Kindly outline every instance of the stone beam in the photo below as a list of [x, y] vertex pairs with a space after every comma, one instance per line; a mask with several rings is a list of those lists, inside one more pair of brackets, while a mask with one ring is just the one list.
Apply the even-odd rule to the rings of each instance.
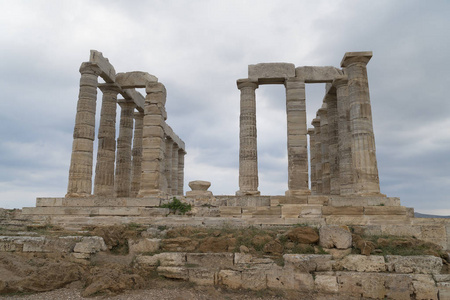
[[136, 105], [137, 110], [143, 112], [145, 100], [144, 96], [139, 92], [134, 89], [122, 89], [121, 95], [127, 100], [132, 100]]
[[330, 66], [319, 67], [315, 66], [303, 66], [295, 68], [295, 76], [300, 79], [307, 83], [322, 83], [331, 82], [337, 77], [343, 75], [343, 70]]
[[90, 50], [90, 57], [89, 62], [93, 63], [93, 64], [97, 65], [101, 72], [100, 76], [101, 76], [103, 80], [107, 83], [114, 83], [116, 79], [116, 73], [114, 67], [110, 64], [108, 59], [104, 57], [102, 53], [98, 51], [94, 50]]
[[171, 127], [166, 123], [164, 123], [163, 126], [164, 132], [166, 136], [170, 137], [173, 141], [178, 147], [180, 149], [184, 151], [185, 153], [185, 144], [183, 140], [176, 135]]
[[289, 78], [295, 77], [295, 65], [290, 63], [262, 63], [254, 65], [248, 65], [248, 77], [253, 81], [258, 81], [259, 84], [284, 84], [285, 80]]
[[118, 73], [116, 76], [116, 81], [123, 89], [136, 88], [146, 88], [147, 83], [154, 82], [158, 82], [158, 78], [146, 72], [136, 71], [132, 71], [134, 72]]

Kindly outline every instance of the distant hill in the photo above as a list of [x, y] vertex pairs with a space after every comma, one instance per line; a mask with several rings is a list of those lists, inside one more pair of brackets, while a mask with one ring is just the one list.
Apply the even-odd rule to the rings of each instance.
[[415, 214], [414, 212], [415, 217], [422, 218], [450, 218], [450, 216], [444, 216], [436, 215], [424, 214], [415, 212]]

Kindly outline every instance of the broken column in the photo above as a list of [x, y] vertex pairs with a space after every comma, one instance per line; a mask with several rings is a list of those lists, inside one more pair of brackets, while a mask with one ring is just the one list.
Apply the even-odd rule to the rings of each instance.
[[73, 143], [69, 175], [68, 189], [66, 197], [85, 197], [91, 195], [92, 185], [93, 153], [93, 144], [95, 136], [95, 117], [96, 107], [97, 87], [98, 83], [97, 79], [101, 72], [97, 65], [89, 62], [83, 62], [80, 68], [81, 77], [80, 84], [79, 97], [77, 107], [77, 111], [73, 136]]
[[341, 67], [345, 67], [345, 72], [348, 77], [348, 94], [350, 110], [350, 129], [352, 137], [352, 158], [355, 174], [353, 187], [356, 194], [364, 195], [371, 194], [380, 194], [379, 179], [378, 174], [374, 136], [373, 129], [371, 108], [367, 72], [366, 66], [372, 56], [372, 52], [347, 52], [341, 62]]
[[258, 174], [257, 151], [257, 140], [256, 117], [256, 106], [255, 91], [258, 86], [258, 82], [250, 79], [239, 79], [237, 82], [237, 86], [241, 93], [240, 108], [240, 137], [239, 170], [239, 191], [236, 192], [236, 195], [259, 195], [258, 186]]
[[132, 154], [132, 165], [131, 188], [130, 197], [136, 197], [140, 189], [141, 172], [142, 156], [142, 147], [143, 125], [143, 121], [144, 113], [140, 111], [134, 113], [135, 126], [134, 133], [133, 145]]

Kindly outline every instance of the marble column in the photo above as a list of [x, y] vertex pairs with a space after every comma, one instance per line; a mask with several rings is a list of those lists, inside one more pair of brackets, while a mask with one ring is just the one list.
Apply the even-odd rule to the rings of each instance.
[[309, 139], [310, 158], [310, 162], [311, 192], [313, 194], [317, 194], [317, 188], [316, 169], [316, 165], [315, 140], [314, 129], [309, 127], [308, 131]]
[[179, 155], [179, 149], [178, 145], [174, 143], [173, 147], [172, 156], [172, 163], [171, 182], [171, 189], [168, 191], [173, 195], [177, 195], [178, 191], [178, 173], [179, 161], [178, 163]]
[[146, 89], [146, 94], [144, 112], [143, 144], [142, 163], [141, 186], [138, 197], [155, 196], [165, 196], [167, 185], [164, 174], [165, 170], [165, 166], [164, 162], [166, 145], [165, 143], [164, 122], [166, 95], [166, 90], [163, 84], [159, 83], [148, 83]]
[[167, 190], [169, 194], [172, 194], [172, 186], [173, 188], [172, 181], [172, 175], [173, 169], [172, 165], [173, 161], [174, 143], [174, 142], [170, 137], [166, 137], [166, 141], [165, 160], [165, 175], [167, 183]]
[[142, 156], [142, 148], [143, 126], [143, 121], [144, 113], [140, 111], [134, 113], [134, 117], [135, 125], [133, 142], [132, 157], [132, 167], [131, 186], [131, 190], [130, 197], [136, 197], [140, 189], [141, 172]]
[[177, 195], [184, 195], [184, 159], [186, 152], [182, 149], [180, 149], [178, 155], [178, 190]]
[[73, 136], [73, 143], [70, 167], [69, 172], [68, 188], [66, 197], [85, 197], [91, 195], [92, 185], [93, 153], [93, 144], [95, 136], [95, 119], [98, 77], [102, 73], [96, 64], [86, 62], [81, 65], [80, 70], [81, 76], [79, 94], [75, 124]]
[[259, 195], [258, 186], [258, 174], [257, 151], [257, 139], [256, 116], [256, 100], [255, 91], [258, 86], [257, 82], [250, 79], [239, 79], [237, 82], [237, 86], [241, 93], [240, 100], [240, 131], [239, 176], [239, 191], [236, 192], [236, 195]]
[[345, 73], [348, 77], [348, 94], [350, 110], [350, 129], [352, 137], [352, 159], [355, 172], [354, 183], [354, 190], [356, 194], [365, 195], [380, 194], [374, 134], [373, 129], [371, 107], [366, 66], [372, 56], [372, 52], [347, 52], [342, 60], [341, 65], [344, 69]]
[[333, 88], [332, 86], [329, 92], [325, 97], [325, 99], [327, 106], [328, 134], [328, 158], [330, 169], [330, 195], [340, 195], [339, 163], [338, 134], [338, 120], [337, 103], [337, 99], [334, 86]]
[[312, 124], [314, 127], [314, 144], [315, 152], [314, 150], [315, 158], [315, 175], [316, 185], [315, 183], [316, 189], [315, 194], [319, 195], [323, 193], [322, 172], [322, 146], [320, 126], [320, 119], [317, 115], [317, 117], [313, 119]]
[[119, 135], [117, 142], [117, 156], [116, 161], [115, 184], [115, 197], [129, 197], [131, 190], [131, 166], [132, 164], [131, 149], [133, 130], [133, 126], [134, 108], [137, 106], [132, 102], [127, 102], [124, 100], [119, 100], [118, 102], [121, 108]]
[[308, 185], [308, 166], [307, 143], [306, 105], [305, 102], [305, 82], [294, 78], [290, 78], [285, 81], [286, 91], [286, 102], [287, 124], [288, 176], [288, 191], [286, 191], [286, 196], [298, 196], [311, 194]]
[[120, 88], [114, 84], [101, 84], [99, 87], [103, 94], [102, 100], [101, 113], [98, 136], [98, 146], [94, 185], [94, 195], [99, 196], [110, 197], [114, 195], [114, 176], [116, 145], [116, 118], [117, 98]]
[[340, 184], [340, 195], [349, 195], [354, 193], [353, 188], [353, 179], [352, 156], [351, 150], [352, 140], [350, 132], [349, 104], [348, 101], [348, 83], [347, 76], [337, 77], [333, 82], [333, 85], [336, 89], [338, 115], [339, 119], [338, 124], [338, 129], [339, 133], [338, 137], [339, 149], [339, 162]]
[[325, 102], [318, 111], [320, 119], [321, 151], [322, 171], [322, 194], [326, 195], [330, 195], [330, 174], [329, 151], [329, 146], [328, 127], [327, 108]]

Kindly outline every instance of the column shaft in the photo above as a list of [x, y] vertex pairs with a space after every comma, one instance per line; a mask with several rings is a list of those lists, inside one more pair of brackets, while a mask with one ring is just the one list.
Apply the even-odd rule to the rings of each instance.
[[166, 137], [166, 141], [165, 160], [165, 175], [167, 182], [167, 190], [169, 194], [173, 194], [172, 192], [173, 184], [172, 179], [173, 165], [173, 160], [174, 144], [173, 140], [169, 137]]
[[315, 177], [317, 182], [316, 185], [316, 194], [321, 195], [319, 194], [323, 194], [322, 168], [322, 139], [321, 135], [320, 118], [318, 115], [314, 120], [313, 118], [312, 125], [314, 126], [315, 154], [315, 159], [316, 165], [315, 169], [316, 173]]
[[322, 108], [319, 109], [320, 123], [321, 144], [322, 172], [322, 194], [326, 195], [330, 195], [330, 174], [329, 151], [329, 147], [328, 126], [328, 122], [326, 104], [324, 104]]
[[132, 156], [132, 173], [131, 190], [130, 197], [136, 197], [140, 189], [142, 168], [141, 169], [142, 159], [142, 148], [143, 126], [143, 122], [144, 112], [135, 112], [134, 114], [135, 126], [133, 143]]
[[237, 81], [238, 89], [240, 89], [241, 94], [240, 105], [240, 144], [239, 167], [239, 191], [235, 193], [238, 195], [259, 195], [258, 186], [258, 174], [257, 151], [257, 139], [256, 116], [256, 107], [255, 90], [258, 86], [256, 82], [249, 79], [242, 79]]
[[177, 195], [178, 193], [178, 170], [179, 164], [178, 160], [179, 156], [178, 151], [179, 153], [179, 148], [177, 144], [173, 144], [172, 159], [172, 163], [171, 182], [171, 190], [170, 190], [172, 195]]
[[73, 144], [69, 174], [68, 189], [66, 197], [84, 197], [91, 195], [92, 185], [93, 151], [93, 143], [95, 136], [95, 118], [98, 77], [101, 73], [100, 69], [94, 64], [86, 62], [81, 65], [80, 70], [81, 76], [76, 118], [73, 136]]
[[330, 195], [340, 195], [339, 164], [339, 158], [338, 151], [339, 153], [338, 145], [339, 147], [338, 138], [338, 121], [337, 104], [337, 100], [336, 95], [333, 88], [325, 97], [325, 99], [327, 106], [328, 132], [328, 158], [330, 169]]
[[186, 153], [183, 149], [180, 149], [179, 151], [178, 164], [178, 190], [177, 195], [184, 195], [184, 157]]
[[133, 121], [135, 104], [128, 102], [119, 102], [121, 107], [121, 111], [119, 135], [117, 143], [117, 157], [116, 161], [115, 184], [115, 197], [129, 197], [131, 190], [131, 147], [133, 131]]
[[314, 130], [315, 129], [312, 128], [308, 129], [309, 140], [310, 158], [311, 181], [311, 193], [313, 194], [317, 194], [317, 187], [316, 170], [316, 166], [315, 139]]

